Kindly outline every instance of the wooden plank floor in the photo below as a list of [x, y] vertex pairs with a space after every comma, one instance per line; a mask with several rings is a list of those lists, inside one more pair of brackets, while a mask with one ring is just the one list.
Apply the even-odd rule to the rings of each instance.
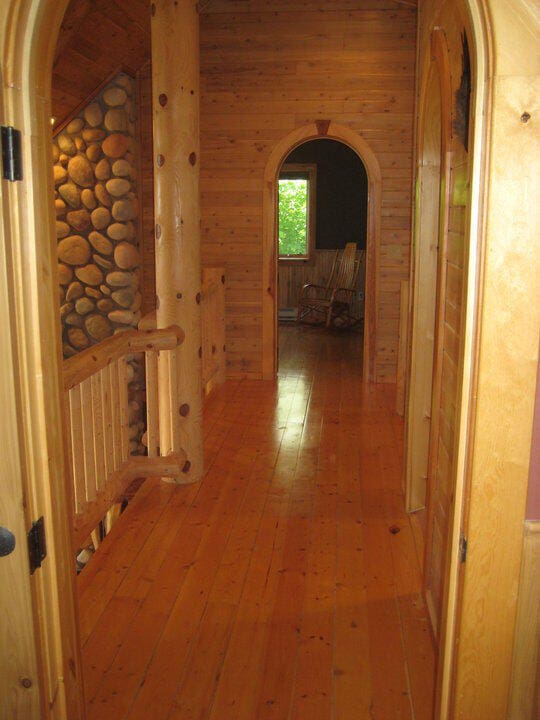
[[434, 657], [425, 605], [420, 594], [419, 550], [401, 497], [402, 422], [394, 413], [394, 387], [361, 383], [361, 336], [291, 326], [280, 330], [280, 374], [277, 382], [229, 381], [208, 400], [205, 411], [206, 476], [198, 486], [183, 486], [147, 481], [78, 580], [88, 720], [401, 720], [432, 720]]

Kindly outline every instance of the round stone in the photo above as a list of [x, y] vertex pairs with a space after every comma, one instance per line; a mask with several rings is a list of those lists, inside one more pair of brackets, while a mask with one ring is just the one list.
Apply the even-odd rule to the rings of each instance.
[[88, 210], [92, 210], [96, 207], [97, 203], [93, 191], [89, 189], [84, 189], [81, 193], [81, 199], [82, 203]]
[[96, 286], [102, 283], [103, 279], [103, 275], [100, 269], [96, 265], [92, 264], [88, 264], [75, 270], [75, 274], [78, 279], [84, 283], [91, 286]]
[[91, 216], [91, 220], [94, 227], [98, 230], [105, 228], [109, 224], [111, 219], [111, 215], [108, 209], [104, 207], [99, 207], [92, 211]]
[[66, 211], [66, 204], [61, 198], [57, 198], [55, 201], [55, 208], [56, 214], [59, 218], [60, 217], [64, 215]]
[[83, 139], [79, 137], [75, 137], [75, 144], [78, 151], [81, 152], [86, 150], [86, 144]]
[[109, 131], [116, 132], [126, 132], [128, 128], [128, 118], [125, 111], [121, 108], [112, 108], [106, 112], [104, 122], [105, 126]]
[[108, 313], [108, 317], [111, 321], [115, 323], [128, 325], [133, 324], [134, 320], [134, 315], [131, 311], [127, 310], [114, 310]]
[[76, 151], [76, 147], [73, 139], [65, 133], [61, 133], [58, 137], [58, 145], [60, 149], [64, 154], [69, 155], [75, 155]]
[[69, 160], [68, 167], [68, 172], [72, 180], [81, 187], [88, 188], [94, 184], [94, 175], [92, 166], [86, 156], [79, 154]]
[[101, 156], [102, 153], [100, 144], [94, 143], [89, 146], [86, 151], [86, 155], [88, 159], [92, 162], [97, 162]]
[[109, 194], [102, 183], [97, 183], [94, 189], [95, 194], [100, 203], [107, 207], [112, 207], [112, 200]]
[[90, 298], [86, 297], [80, 297], [75, 304], [75, 308], [76, 312], [80, 315], [86, 315], [93, 311], [95, 307], [94, 302]]
[[69, 155], [62, 153], [59, 157], [59, 162], [66, 167], [69, 161]]
[[86, 286], [85, 290], [85, 294], [89, 297], [94, 299], [98, 299], [102, 297], [102, 293], [98, 289]]
[[110, 107], [116, 107], [122, 105], [126, 102], [127, 98], [126, 92], [122, 88], [116, 87], [112, 87], [103, 92], [103, 99], [106, 104]]
[[101, 256], [97, 254], [93, 254], [92, 258], [95, 263], [103, 269], [107, 271], [111, 270], [114, 266], [112, 262]]
[[64, 358], [67, 359], [76, 355], [77, 351], [67, 343], [64, 343], [62, 347], [63, 355]]
[[56, 233], [57, 239], [61, 239], [67, 237], [68, 234], [69, 236], [70, 230], [68, 223], [56, 220]]
[[104, 298], [97, 301], [97, 307], [100, 311], [104, 312], [108, 312], [114, 308], [114, 304], [112, 300], [109, 298]]
[[134, 277], [132, 273], [119, 271], [115, 271], [110, 273], [106, 276], [106, 281], [109, 286], [114, 287], [126, 287], [132, 285]]
[[72, 311], [74, 307], [73, 303], [69, 302], [66, 302], [65, 304], [61, 306], [60, 311], [60, 318], [63, 322], [64, 321], [68, 314]]
[[125, 159], [120, 159], [113, 162], [112, 169], [114, 175], [122, 177], [127, 177], [131, 176], [132, 172], [132, 165]]
[[111, 242], [105, 236], [98, 232], [94, 231], [89, 234], [88, 238], [93, 248], [98, 252], [106, 255], [110, 255], [113, 250], [113, 246]]
[[57, 253], [59, 260], [73, 266], [78, 265], [84, 265], [90, 257], [91, 252], [90, 247], [86, 239], [78, 235], [73, 235], [60, 241], [57, 247]]
[[69, 134], [76, 134], [80, 132], [84, 126], [84, 122], [82, 118], [76, 118], [70, 122], [67, 126], [66, 131]]
[[112, 297], [115, 302], [123, 308], [130, 308], [134, 300], [134, 293], [130, 288], [125, 287], [112, 293]]
[[86, 209], [81, 209], [74, 211], [68, 212], [66, 218], [68, 222], [76, 231], [81, 232], [87, 230], [90, 225], [90, 217]]
[[108, 236], [112, 239], [117, 241], [124, 240], [127, 234], [127, 229], [125, 224], [119, 223], [113, 223], [108, 227], [107, 232]]
[[140, 310], [142, 303], [142, 294], [138, 291], [135, 295], [134, 301], [130, 308], [133, 312], [136, 312]]
[[106, 184], [106, 188], [110, 195], [116, 197], [120, 197], [124, 195], [131, 190], [131, 184], [128, 180], [121, 178], [114, 178], [107, 181]]
[[67, 290], [66, 296], [66, 300], [70, 301], [74, 301], [83, 296], [84, 290], [82, 284], [77, 281], [73, 281], [69, 286]]
[[82, 327], [83, 323], [82, 317], [76, 312], [71, 312], [66, 316], [64, 320], [65, 324], [76, 327]]
[[116, 247], [114, 251], [114, 259], [118, 267], [125, 270], [137, 267], [140, 263], [140, 256], [136, 247], [128, 242], [120, 242]]
[[102, 111], [99, 103], [95, 102], [86, 107], [84, 111], [84, 117], [86, 121], [91, 127], [95, 127], [101, 124], [103, 117]]
[[83, 349], [89, 346], [90, 342], [88, 338], [84, 332], [79, 328], [70, 328], [67, 332], [69, 342], [74, 348], [79, 349]]
[[55, 187], [65, 182], [67, 178], [67, 172], [65, 168], [60, 164], [56, 164], [53, 169], [54, 181]]
[[76, 209], [80, 207], [80, 192], [78, 187], [72, 182], [69, 182], [62, 185], [58, 188], [59, 193], [62, 199], [72, 208]]
[[106, 135], [106, 131], [99, 128], [93, 127], [95, 128], [85, 128], [82, 132], [82, 136], [85, 142], [89, 143], [94, 142], [98, 142], [104, 139]]
[[133, 201], [129, 199], [122, 199], [114, 202], [112, 209], [112, 215], [115, 220], [122, 221], [127, 221], [135, 217], [135, 206]]
[[126, 236], [126, 240], [131, 241], [132, 241], [136, 238], [136, 234], [135, 225], [131, 222], [127, 222], [126, 224], [127, 232]]
[[111, 295], [111, 289], [106, 285], [104, 284], [100, 286], [100, 289], [103, 294], [108, 296]]
[[100, 341], [112, 335], [113, 329], [107, 318], [99, 314], [91, 314], [86, 317], [84, 323], [86, 329], [89, 335], [95, 340]]
[[59, 284], [62, 285], [68, 285], [73, 277], [73, 273], [72, 268], [64, 264], [60, 263], [58, 266], [58, 270]]
[[127, 95], [132, 95], [132, 81], [126, 74], [121, 74], [116, 77], [114, 82], [117, 86], [121, 87], [126, 91]]
[[120, 158], [124, 156], [128, 148], [129, 143], [128, 138], [124, 135], [115, 133], [108, 136], [104, 141], [102, 145], [102, 149], [105, 155], [111, 158]]
[[102, 158], [97, 164], [95, 168], [95, 175], [98, 180], [106, 180], [110, 178], [111, 174], [111, 169], [109, 161], [105, 158]]

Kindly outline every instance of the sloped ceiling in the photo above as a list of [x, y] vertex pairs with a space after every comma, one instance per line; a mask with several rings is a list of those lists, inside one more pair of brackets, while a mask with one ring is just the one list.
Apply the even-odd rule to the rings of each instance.
[[133, 75], [150, 57], [150, 4], [148, 0], [71, 0], [65, 15], [58, 38], [52, 78], [52, 108], [56, 127], [72, 113], [120, 68]]

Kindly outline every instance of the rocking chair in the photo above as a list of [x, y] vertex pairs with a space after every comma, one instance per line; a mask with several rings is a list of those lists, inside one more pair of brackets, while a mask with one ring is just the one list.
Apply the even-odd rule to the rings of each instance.
[[324, 324], [328, 327], [345, 328], [355, 325], [359, 320], [352, 313], [351, 309], [355, 294], [357, 293], [356, 284], [360, 262], [356, 257], [356, 243], [347, 243], [340, 259], [338, 262], [339, 251], [336, 251], [332, 268], [328, 281], [325, 287], [312, 284], [303, 285], [298, 304], [298, 321], [313, 324]]

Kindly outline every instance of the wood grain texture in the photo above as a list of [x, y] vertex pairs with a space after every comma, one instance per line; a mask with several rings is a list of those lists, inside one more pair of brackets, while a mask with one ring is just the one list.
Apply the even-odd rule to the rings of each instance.
[[150, 55], [150, 8], [146, 0], [71, 0], [64, 15], [57, 42], [52, 75], [52, 111], [56, 127], [89, 97], [94, 95], [104, 80], [112, 75], [121, 66], [132, 75], [147, 61]]
[[400, 481], [402, 422], [394, 413], [395, 395], [391, 387], [364, 385], [361, 373], [361, 334], [353, 333], [330, 336], [319, 329], [287, 327], [282, 330], [279, 383], [228, 380], [205, 403], [205, 438], [206, 474], [200, 485], [174, 486], [147, 481], [78, 579], [89, 720], [143, 720], [151, 707], [152, 719], [247, 720], [321, 720], [375, 717], [387, 720], [431, 720], [434, 656], [412, 527], [403, 509]]
[[353, 3], [293, 3], [249, 1], [240, 3], [211, 3], [201, 17], [201, 64], [202, 242], [203, 264], [226, 265], [228, 282], [226, 302], [228, 365], [230, 375], [261, 375], [263, 350], [261, 296], [268, 280], [262, 266], [262, 184], [264, 167], [274, 147], [287, 133], [318, 120], [332, 120], [358, 133], [372, 149], [380, 165], [382, 178], [382, 203], [379, 284], [388, 302], [380, 302], [375, 309], [378, 319], [375, 377], [380, 380], [395, 380], [399, 316], [399, 283], [407, 276], [409, 259], [413, 88], [416, 22], [414, 9], [391, 2], [362, 4], [361, 10]]

